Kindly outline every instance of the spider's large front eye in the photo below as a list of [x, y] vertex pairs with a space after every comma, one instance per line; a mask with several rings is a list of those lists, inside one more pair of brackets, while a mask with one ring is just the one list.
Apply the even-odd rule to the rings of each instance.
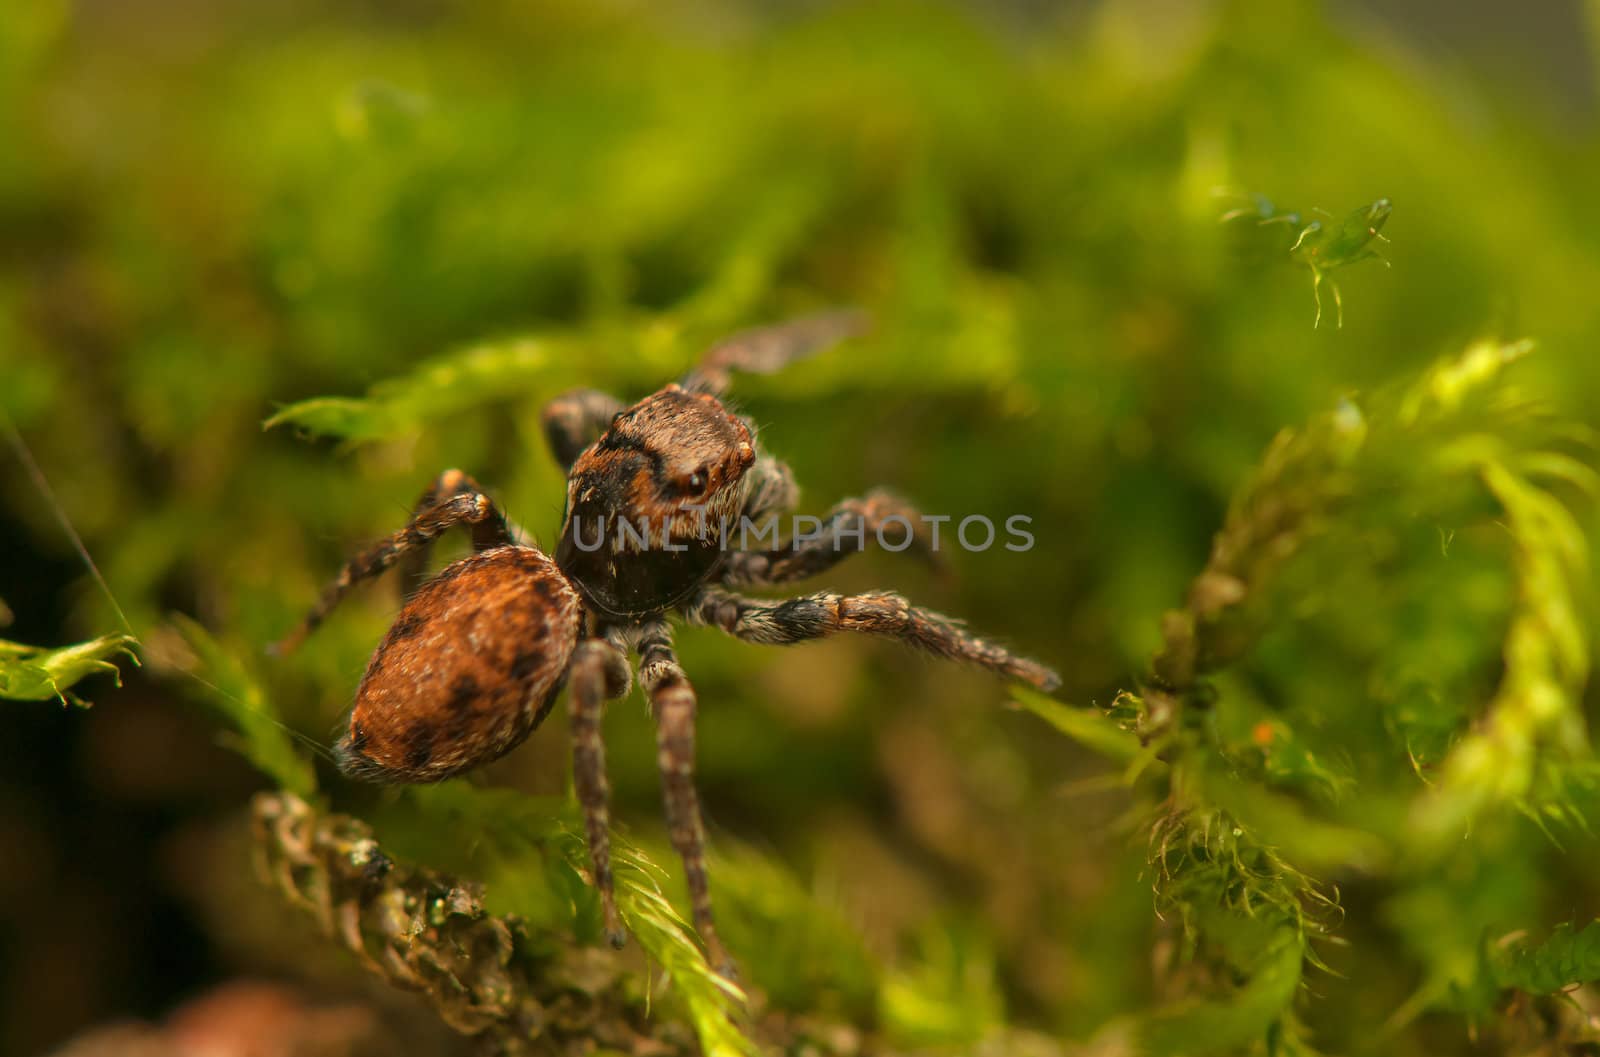
[[687, 474], [681, 474], [674, 477], [672, 481], [673, 490], [681, 497], [690, 497], [702, 495], [708, 486], [709, 476], [706, 467], [702, 466]]

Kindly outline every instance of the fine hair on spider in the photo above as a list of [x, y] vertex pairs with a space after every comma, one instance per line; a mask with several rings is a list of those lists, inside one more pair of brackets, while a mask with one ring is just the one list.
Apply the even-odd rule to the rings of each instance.
[[[792, 509], [799, 495], [788, 467], [760, 450], [752, 425], [721, 402], [734, 372], [767, 373], [863, 331], [866, 319], [855, 311], [810, 316], [734, 336], [712, 347], [688, 375], [630, 406], [590, 388], [566, 393], [547, 405], [541, 419], [550, 448], [568, 476], [562, 530], [553, 557], [518, 541], [505, 515], [472, 478], [458, 470], [446, 471], [423, 493], [404, 527], [349, 560], [302, 623], [278, 645], [287, 652], [314, 630], [354, 585], [399, 565], [418, 578], [430, 546], [445, 532], [459, 526], [470, 532], [473, 553], [450, 564], [412, 594], [368, 664], [334, 753], [343, 773], [379, 783], [435, 782], [484, 765], [514, 749], [540, 724], [566, 686], [572, 739], [573, 777], [609, 939], [619, 947], [625, 938], [614, 900], [609, 847], [609, 792], [600, 727], [606, 703], [631, 689], [630, 652], [655, 723], [669, 837], [684, 866], [694, 923], [713, 965], [730, 976], [733, 969], [713, 922], [700, 806], [694, 780], [696, 694], [674, 652], [671, 618], [723, 631], [747, 642], [787, 645], [850, 631], [892, 638], [935, 656], [965, 662], [1048, 691], [1060, 685], [1056, 672], [968, 632], [955, 621], [886, 592], [850, 595], [821, 592], [779, 601], [745, 597], [739, 589], [780, 587], [824, 572], [860, 547], [887, 518], [926, 524], [914, 508], [885, 491], [840, 501], [824, 519], [822, 531], [756, 550], [730, 549], [721, 534], [729, 520], [757, 520]], [[606, 547], [579, 547], [575, 534], [580, 523], [605, 533]], [[660, 528], [660, 540], [643, 541], [620, 528], [640, 521]]]

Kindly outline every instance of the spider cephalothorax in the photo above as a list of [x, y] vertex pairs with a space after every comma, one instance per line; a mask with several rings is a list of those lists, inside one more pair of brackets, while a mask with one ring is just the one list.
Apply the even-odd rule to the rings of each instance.
[[729, 412], [714, 395], [671, 385], [618, 414], [597, 442], [578, 457], [569, 474], [566, 512], [555, 560], [595, 609], [614, 618], [635, 619], [659, 613], [682, 601], [711, 575], [721, 559], [724, 528], [737, 514], [745, 489], [746, 474], [755, 460], [754, 439], [749, 425]]
[[848, 596], [824, 592], [774, 602], [741, 596], [734, 589], [779, 586], [819, 574], [862, 547], [867, 537], [889, 521], [922, 522], [916, 510], [885, 492], [837, 503], [817, 532], [754, 550], [733, 548], [729, 523], [755, 522], [792, 508], [798, 497], [790, 471], [759, 449], [752, 428], [718, 400], [733, 371], [765, 372], [858, 331], [861, 321], [852, 313], [833, 313], [739, 336], [712, 349], [689, 376], [629, 407], [598, 391], [579, 390], [554, 400], [544, 411], [545, 436], [569, 477], [566, 510], [555, 560], [519, 540], [502, 513], [470, 476], [448, 470], [423, 494], [405, 528], [349, 561], [306, 619], [280, 646], [290, 648], [312, 631], [355, 583], [401, 563], [418, 576], [432, 542], [453, 526], [469, 527], [474, 553], [447, 566], [413, 594], [370, 661], [335, 752], [341, 769], [356, 779], [385, 782], [433, 782], [484, 765], [512, 750], [542, 721], [565, 684], [569, 689], [574, 783], [585, 817], [594, 878], [613, 942], [623, 942], [610, 876], [608, 794], [600, 725], [606, 701], [624, 695], [631, 683], [626, 653], [638, 654], [638, 676], [655, 720], [670, 839], [683, 860], [697, 928], [715, 964], [729, 966], [712, 921], [700, 811], [693, 781], [695, 693], [673, 652], [670, 615], [757, 643], [787, 645], [846, 631], [882, 635], [935, 655], [967, 662], [1047, 690], [1059, 685], [1054, 671], [968, 633], [954, 622], [887, 592]]

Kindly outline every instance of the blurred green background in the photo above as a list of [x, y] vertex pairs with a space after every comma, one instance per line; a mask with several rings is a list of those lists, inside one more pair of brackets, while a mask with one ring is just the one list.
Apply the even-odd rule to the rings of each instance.
[[[0, 11], [0, 401], [148, 650], [145, 669], [82, 685], [93, 711], [6, 702], [0, 739], [0, 1053], [44, 1053], [94, 1023], [155, 1016], [231, 977], [265, 975], [344, 993], [360, 975], [338, 959], [310, 974], [303, 948], [248, 922], [271, 897], [241, 867], [242, 807], [263, 780], [226, 750], [170, 628], [171, 613], [192, 615], [259, 676], [286, 722], [326, 743], [398, 601], [392, 584], [365, 589], [292, 661], [262, 659], [356, 544], [393, 530], [436, 471], [466, 467], [547, 547], [558, 527], [563, 486], [537, 428], [540, 403], [576, 384], [636, 398], [681, 374], [709, 342], [740, 328], [839, 303], [871, 310], [874, 335], [772, 378], [740, 378], [735, 398], [802, 483], [806, 513], [882, 483], [938, 514], [1031, 515], [1036, 549], [953, 554], [950, 578], [881, 552], [849, 561], [824, 581], [839, 590], [897, 589], [1059, 668], [1063, 703], [1104, 706], [1138, 683], [1238, 491], [1277, 432], [1487, 339], [1536, 338], [1517, 384], [1582, 425], [1600, 402], [1600, 174], [1594, 75], [1600, 7], [1260, 2], [1015, 5], [442, 2], [233, 3], [13, 0]], [[965, 1051], [1005, 1028], [1112, 1053], [1157, 1006], [1250, 985], [1249, 966], [1184, 942], [1188, 914], [1163, 914], [1151, 819], [1172, 791], [1119, 782], [1120, 768], [1008, 703], [1003, 685], [875, 642], [840, 640], [779, 652], [686, 630], [679, 651], [701, 697], [699, 780], [716, 841], [775, 867], [858, 934], [871, 980], [828, 984], [736, 949], [771, 1004], [839, 1019], [887, 1045]], [[1425, 763], [1474, 728], [1494, 690], [1514, 589], [1505, 542], [1479, 532], [1450, 564], [1454, 521], [1404, 519], [1389, 551], [1352, 545], [1300, 570], [1294, 598], [1267, 607], [1275, 635], [1231, 687], [1251, 722], [1295, 725], [1342, 794], [1317, 800], [1288, 776], [1285, 789], [1377, 833], [1431, 782]], [[1299, 863], [1341, 894], [1343, 915], [1316, 936], [1303, 985], [1231, 1050], [1435, 1053], [1568, 1045], [1572, 1023], [1501, 1002], [1463, 1003], [1481, 939], [1596, 917], [1600, 853], [1579, 825], [1555, 837], [1509, 808], [1459, 861], [1383, 872]], [[122, 629], [36, 484], [9, 450], [0, 457], [0, 595], [14, 615], [5, 638], [52, 646]], [[1251, 191], [1307, 221], [1390, 198], [1387, 258], [1339, 270], [1344, 326], [1314, 325], [1311, 275], [1264, 229], [1218, 224]], [[617, 822], [649, 843], [661, 835], [652, 732], [637, 695], [612, 706], [607, 732]], [[491, 783], [559, 796], [568, 779], [561, 716], [489, 773]], [[372, 395], [370, 403], [263, 432], [262, 421], [295, 400]], [[360, 812], [392, 803], [322, 772], [334, 804]], [[755, 874], [727, 867], [729, 893]]]

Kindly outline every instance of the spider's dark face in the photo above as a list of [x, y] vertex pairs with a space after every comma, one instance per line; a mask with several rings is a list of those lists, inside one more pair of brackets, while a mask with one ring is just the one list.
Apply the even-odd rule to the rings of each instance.
[[661, 612], [681, 601], [713, 573], [721, 556], [723, 528], [738, 514], [745, 487], [745, 473], [756, 459], [751, 429], [708, 393], [693, 393], [672, 384], [617, 415], [605, 433], [575, 461], [569, 477], [566, 509], [556, 562], [594, 607], [609, 616], [635, 619]]

